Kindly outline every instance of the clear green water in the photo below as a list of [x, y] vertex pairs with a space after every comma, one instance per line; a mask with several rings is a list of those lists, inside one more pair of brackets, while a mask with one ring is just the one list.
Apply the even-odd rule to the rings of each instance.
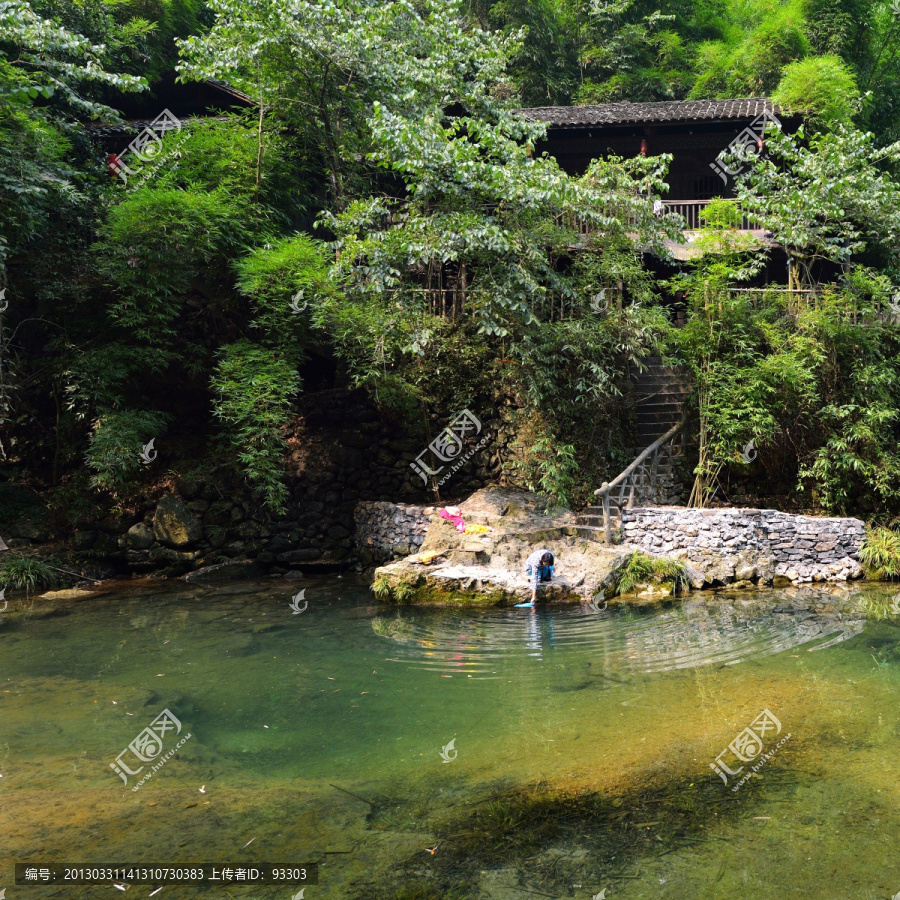
[[[10, 900], [22, 897], [113, 897], [115, 888], [14, 886], [15, 860], [96, 863], [320, 863], [319, 885], [307, 887], [304, 899], [484, 898], [621, 898], [890, 898], [900, 890], [900, 784], [897, 777], [900, 728], [900, 615], [890, 612], [891, 592], [878, 587], [706, 594], [654, 613], [595, 611], [588, 607], [477, 611], [379, 608], [361, 581], [333, 576], [296, 582], [275, 580], [218, 587], [122, 583], [92, 601], [14, 601], [0, 619], [0, 882]], [[126, 788], [108, 764], [166, 707], [178, 717], [191, 738], [137, 793]], [[738, 794], [727, 789], [709, 763], [767, 707], [792, 737]], [[157, 900], [186, 897], [292, 897], [290, 888], [169, 888]], [[307, 611], [293, 616], [288, 601], [304, 586]], [[126, 896], [146, 897], [152, 888], [134, 885]]]

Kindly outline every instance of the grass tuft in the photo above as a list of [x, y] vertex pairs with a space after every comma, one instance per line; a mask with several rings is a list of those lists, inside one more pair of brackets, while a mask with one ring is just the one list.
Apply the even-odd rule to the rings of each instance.
[[868, 577], [874, 580], [892, 580], [900, 577], [900, 533], [884, 527], [872, 527], [867, 529], [866, 536], [859, 552], [860, 560]]
[[620, 594], [631, 594], [639, 585], [649, 583], [658, 584], [672, 582], [674, 592], [678, 592], [687, 585], [688, 581], [684, 565], [678, 561], [663, 557], [652, 557], [639, 551], [631, 555], [625, 564], [615, 573], [615, 587]]

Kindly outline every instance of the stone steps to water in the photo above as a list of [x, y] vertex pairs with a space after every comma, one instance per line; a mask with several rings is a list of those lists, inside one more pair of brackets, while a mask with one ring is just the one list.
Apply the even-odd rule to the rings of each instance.
[[[644, 361], [645, 368], [641, 372], [632, 367], [631, 379], [634, 385], [633, 392], [637, 445], [634, 449], [635, 458], [683, 419], [685, 405], [692, 391], [692, 384], [688, 373], [683, 370], [663, 365], [661, 357], [651, 357]], [[680, 497], [680, 474], [666, 455], [665, 462], [657, 460], [656, 473], [660, 483], [656, 491], [647, 486], [636, 486], [631, 500], [637, 505], [647, 502], [677, 502]], [[644, 463], [649, 468], [653, 466], [652, 457]]]

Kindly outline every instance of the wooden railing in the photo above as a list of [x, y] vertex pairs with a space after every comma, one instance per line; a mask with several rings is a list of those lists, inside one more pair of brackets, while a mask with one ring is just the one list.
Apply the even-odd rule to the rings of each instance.
[[[712, 200], [662, 200], [666, 213], [675, 213], [682, 216], [685, 221], [684, 230], [698, 230], [703, 226], [700, 217], [701, 210], [710, 204]], [[581, 235], [586, 235], [595, 230], [590, 223], [571, 214], [561, 214], [556, 217], [557, 224], [566, 226], [578, 231]], [[742, 215], [740, 226], [740, 230], [753, 230], [754, 226], [747, 217]], [[726, 198], [726, 202], [736, 203], [739, 201]], [[625, 224], [632, 224], [632, 220], [628, 219]]]
[[[702, 226], [700, 215], [702, 209], [714, 201], [708, 200], [663, 200], [667, 212], [680, 214], [685, 220], [685, 230], [699, 230]], [[742, 214], [740, 228], [742, 230], [753, 230], [754, 225]], [[736, 203], [736, 199], [726, 201]]]
[[[687, 421], [687, 417], [646, 448], [623, 472], [610, 482], [605, 482], [593, 494], [601, 498], [606, 544], [612, 544], [610, 513], [610, 496], [615, 493], [619, 496], [614, 501], [619, 508], [632, 505], [635, 489], [649, 487], [656, 500], [658, 491], [658, 469], [661, 457], [668, 455], [671, 466], [674, 462], [675, 457], [683, 455], [684, 445], [684, 431]], [[647, 459], [651, 460], [648, 466]]]

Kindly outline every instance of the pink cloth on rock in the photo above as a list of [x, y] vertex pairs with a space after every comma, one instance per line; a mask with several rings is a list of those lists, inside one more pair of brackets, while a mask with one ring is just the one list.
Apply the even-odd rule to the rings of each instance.
[[465, 523], [460, 514], [460, 511], [458, 507], [443, 507], [440, 512], [440, 517], [450, 521], [455, 525], [457, 532], [463, 532], [465, 529]]

